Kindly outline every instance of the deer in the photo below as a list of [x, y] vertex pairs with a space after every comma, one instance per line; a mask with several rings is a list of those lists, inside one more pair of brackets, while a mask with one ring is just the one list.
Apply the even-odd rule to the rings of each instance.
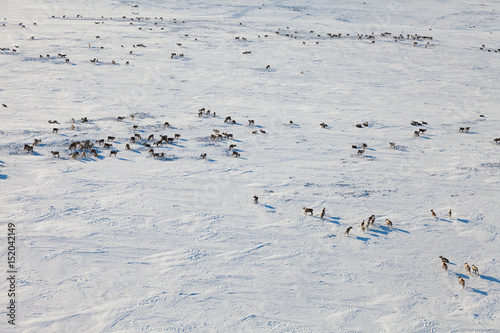
[[118, 151], [114, 150], [115, 151], [110, 151], [110, 156], [115, 156], [116, 158], [117, 154]]
[[234, 157], [240, 157], [240, 153], [236, 152], [238, 151], [233, 151], [232, 154]]
[[60, 155], [58, 151], [51, 151], [51, 153], [53, 156], [54, 157], [60, 157]]
[[313, 210], [314, 209], [310, 208], [303, 207], [304, 214], [307, 215], [307, 213], [310, 213], [311, 216], [313, 216]]

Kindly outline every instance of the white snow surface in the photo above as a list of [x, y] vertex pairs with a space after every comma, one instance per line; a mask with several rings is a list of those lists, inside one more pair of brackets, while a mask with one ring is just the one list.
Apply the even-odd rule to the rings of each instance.
[[[16, 223], [17, 289], [17, 331], [24, 332], [500, 332], [499, 198], [500, 172], [500, 111], [500, 5], [499, 1], [442, 0], [402, 1], [205, 1], [22, 0], [2, 2], [0, 15], [0, 89], [0, 137], [0, 194], [2, 233], [0, 265], [7, 276], [7, 223]], [[70, 159], [69, 143], [88, 140], [94, 143], [99, 157]], [[153, 158], [144, 144], [150, 134], [182, 137], [152, 149], [166, 158]], [[0, 282], [1, 308], [0, 332], [14, 331], [6, 318], [8, 280]], [[233, 139], [209, 139], [214, 129], [233, 134]], [[376, 222], [364, 234], [359, 225], [373, 213]], [[110, 150], [94, 142], [114, 135]], [[464, 263], [477, 265], [480, 275], [467, 274]], [[43, 140], [30, 154], [22, 149], [36, 139]], [[441, 268], [440, 254], [451, 261], [447, 273]], [[368, 144], [363, 155], [350, 147]], [[217, 116], [197, 116], [201, 107]], [[235, 144], [240, 157], [232, 156], [228, 145]], [[304, 215], [303, 207], [314, 209], [314, 216]], [[459, 285], [457, 275], [465, 278], [465, 290]], [[142, 139], [130, 144], [133, 134], [140, 134]], [[393, 221], [394, 229], [387, 228], [385, 218]], [[420, 129], [427, 129], [417, 138], [413, 134]], [[228, 115], [237, 123], [223, 122]], [[406, 35], [434, 37], [412, 39]], [[411, 121], [428, 123], [412, 127]], [[324, 207], [325, 219], [318, 217]]]

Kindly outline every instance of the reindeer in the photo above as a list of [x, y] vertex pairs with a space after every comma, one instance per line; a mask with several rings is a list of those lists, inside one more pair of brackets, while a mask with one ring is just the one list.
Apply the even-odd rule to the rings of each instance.
[[294, 124], [292, 120], [290, 120], [289, 123], [289, 125], [293, 125]]
[[446, 263], [444, 262], [442, 262], [442, 267], [446, 272], [448, 269], [448, 267]]
[[386, 223], [388, 227], [392, 229], [393, 227], [392, 221], [388, 219], [386, 219]]
[[179, 134], [174, 134], [174, 138], [177, 139], [178, 139], [182, 136]]
[[364, 125], [362, 126], [368, 127], [369, 124], [367, 123], [369, 122], [365, 122], [361, 124]]
[[460, 276], [458, 276], [459, 283], [462, 287], [463, 290], [465, 287], [465, 280]]
[[125, 149], [127, 150], [130, 150], [131, 148], [129, 144], [128, 143], [125, 145]]
[[364, 155], [362, 154], [366, 151], [364, 150], [360, 149], [357, 151], [357, 155]]
[[28, 152], [33, 152], [33, 146], [31, 146], [27, 144], [24, 145], [24, 150]]
[[470, 275], [471, 273], [471, 267], [466, 263], [465, 262], [464, 266], [466, 270]]
[[265, 134], [266, 134], [266, 131], [265, 131], [261, 129], [260, 128], [260, 133]]
[[431, 209], [432, 210], [430, 210], [433, 217], [436, 218], [437, 218], [437, 216], [435, 212]]
[[53, 128], [53, 132], [51, 133], [56, 133], [57, 134], [59, 129], [57, 128]]
[[472, 270], [473, 274], [475, 274], [479, 275], [478, 267], [477, 267], [474, 265], [472, 265]]
[[415, 137], [419, 137], [420, 136], [420, 132], [418, 131], [414, 131], [414, 135]]
[[313, 210], [314, 209], [310, 208], [303, 207], [304, 214], [307, 215], [307, 213], [310, 213], [311, 216], [313, 216]]
[[103, 145], [104, 143], [104, 139], [98, 139], [100, 140], [96, 140], [96, 143], [100, 145]]
[[240, 157], [240, 153], [236, 152], [238, 151], [233, 151], [232, 154], [234, 157]]
[[96, 150], [92, 150], [90, 151], [93, 156], [93, 157], [97, 158], [98, 156], [97, 151]]
[[203, 159], [206, 159], [207, 155], [208, 154], [204, 153], [199, 156]]
[[137, 130], [139, 126], [137, 125], [133, 125], [133, 130]]
[[154, 140], [154, 134], [150, 134], [152, 135], [149, 135], [147, 140], [150, 141]]
[[236, 144], [232, 144], [229, 146], [229, 150], [233, 150], [236, 146]]
[[42, 140], [40, 139], [34, 139], [34, 141], [33, 146], [37, 146], [38, 144], [42, 142]]
[[170, 123], [169, 122], [165, 122], [164, 125], [164, 127], [170, 127]]
[[60, 155], [58, 151], [51, 151], [51, 154], [55, 157], [60, 157]]
[[224, 121], [224, 122], [228, 122], [232, 120], [231, 117], [232, 116], [227, 116]]
[[321, 123], [320, 126], [321, 128], [325, 128], [329, 126], [325, 123]]
[[353, 227], [351, 226], [347, 228], [344, 234], [346, 236], [350, 235], [349, 234], [349, 233]]
[[108, 136], [107, 139], [107, 141], [114, 141], [115, 139], [116, 138], [112, 136]]
[[107, 149], [108, 149], [114, 145], [108, 143], [104, 143], [104, 148]]
[[79, 152], [74, 152], [70, 154], [70, 158], [73, 159], [77, 159], [79, 156]]
[[123, 121], [125, 118], [126, 117], [120, 116], [118, 118], [117, 116], [117, 121]]
[[323, 219], [325, 215], [326, 211], [325, 208], [323, 208], [321, 213], [320, 218]]
[[252, 125], [256, 124], [255, 123], [255, 121], [253, 120], [248, 120], [249, 124], [249, 126]]
[[358, 128], [362, 128], [364, 126], [361, 124], [356, 124], [355, 126]]
[[114, 150], [115, 151], [110, 151], [110, 156], [115, 156], [116, 158], [117, 154], [118, 151]]

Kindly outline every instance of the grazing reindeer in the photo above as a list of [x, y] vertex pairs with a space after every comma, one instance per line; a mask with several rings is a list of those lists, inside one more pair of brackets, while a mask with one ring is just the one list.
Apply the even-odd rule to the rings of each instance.
[[434, 218], [437, 218], [437, 216], [435, 212], [431, 209], [431, 213]]
[[199, 156], [203, 159], [206, 159], [207, 155], [208, 154], [204, 153]]
[[458, 277], [459, 283], [462, 287], [463, 290], [465, 287], [465, 280], [461, 277], [460, 276]]
[[90, 151], [93, 157], [97, 158], [98, 156], [97, 151], [96, 150], [92, 150]]
[[414, 131], [414, 135], [415, 137], [419, 137], [420, 136], [420, 132], [418, 131]]
[[293, 125], [294, 124], [292, 120], [290, 120], [289, 123], [289, 125]]
[[320, 218], [323, 219], [325, 215], [326, 211], [325, 208], [323, 208], [321, 213]]
[[466, 270], [470, 275], [471, 273], [471, 267], [466, 263], [465, 262], [464, 266]]
[[321, 128], [325, 128], [329, 126], [325, 123], [321, 123], [320, 126]]
[[137, 125], [133, 125], [133, 130], [137, 130], [139, 126]]
[[170, 123], [169, 122], [165, 122], [164, 125], [164, 127], [170, 127]]
[[107, 139], [107, 141], [114, 141], [115, 139], [116, 138], [112, 136], [108, 136]]
[[394, 142], [389, 142], [390, 148], [396, 149], [394, 148], [396, 147]]
[[248, 120], [249, 124], [250, 125], [254, 125], [255, 121], [254, 123], [254, 120]]
[[34, 139], [34, 141], [33, 146], [37, 146], [38, 144], [42, 142], [42, 140], [40, 139]]
[[234, 157], [240, 157], [240, 155], [237, 151], [233, 151], [232, 154]]
[[386, 223], [388, 227], [392, 229], [393, 227], [392, 221], [388, 219], [386, 219]]
[[260, 133], [265, 134], [266, 134], [266, 131], [265, 131], [261, 129], [260, 128]]
[[362, 149], [366, 149], [368, 147], [366, 143], [363, 143], [361, 146]]
[[270, 69], [271, 67], [272, 66], [268, 65], [267, 64], [266, 69]]
[[117, 116], [117, 121], [123, 121], [125, 118], [126, 117], [120, 116], [118, 118]]
[[140, 140], [141, 138], [140, 134], [136, 134], [138, 133], [134, 134], [134, 137]]
[[182, 136], [179, 134], [174, 134], [174, 138], [177, 139], [178, 139]]
[[459, 132], [464, 132], [465, 128], [464, 127], [460, 127], [459, 130]]
[[362, 128], [363, 127], [362, 124], [356, 124], [355, 126], [358, 128]]
[[465, 130], [464, 131], [468, 133], [470, 129], [470, 127], [465, 127]]
[[448, 267], [446, 263], [444, 262], [442, 262], [442, 267], [446, 272], [448, 269]]
[[310, 213], [311, 216], [313, 216], [313, 210], [314, 209], [310, 208], [303, 207], [303, 210], [306, 216], [308, 212], [309, 213]]
[[233, 150], [236, 146], [236, 144], [232, 144], [229, 146], [229, 150]]
[[228, 122], [232, 120], [231, 117], [232, 116], [227, 116], [224, 121], [224, 122]]
[[108, 143], [104, 143], [104, 148], [108, 149], [114, 145]]
[[349, 234], [349, 233], [353, 227], [351, 226], [347, 228], [344, 234], [344, 236], [348, 236]]
[[365, 122], [361, 124], [364, 125], [362, 126], [368, 127], [369, 124], [367, 123], [369, 122]]
[[71, 159], [77, 159], [79, 156], [79, 152], [74, 152], [70, 154]]
[[361, 155], [366, 151], [361, 149], [357, 151], [357, 155]]
[[258, 203], [258, 198], [259, 197], [255, 196], [252, 198], [254, 199], [253, 203], [256, 204]]
[[60, 155], [58, 151], [51, 151], [51, 154], [55, 157], [60, 157]]
[[154, 140], [154, 134], [150, 134], [152, 135], [149, 135], [147, 140], [149, 141]]
[[56, 133], [57, 134], [59, 129], [57, 128], [53, 128], [53, 133]]
[[472, 265], [472, 270], [473, 274], [475, 274], [479, 275], [478, 267], [474, 265]]
[[115, 156], [116, 158], [117, 154], [118, 151], [114, 150], [116, 151], [110, 151], [110, 156]]
[[129, 144], [128, 143], [125, 145], [125, 149], [127, 150], [130, 150], [131, 149]]
[[136, 115], [130, 114], [130, 118], [133, 120], [135, 116]]
[[131, 143], [135, 143], [135, 137], [131, 137], [130, 140]]

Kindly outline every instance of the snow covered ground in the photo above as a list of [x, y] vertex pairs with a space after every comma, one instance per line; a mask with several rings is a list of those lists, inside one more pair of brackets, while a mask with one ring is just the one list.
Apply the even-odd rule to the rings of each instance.
[[[500, 323], [499, 206], [500, 144], [492, 141], [500, 136], [500, 51], [499, 3], [464, 0], [380, 1], [221, 1], [74, 1], [24, 0], [1, 4], [0, 19], [0, 105], [0, 161], [0, 214], [4, 232], [0, 264], [7, 277], [7, 223], [15, 223], [17, 230], [17, 330], [27, 332], [499, 332]], [[70, 142], [92, 140], [99, 157], [70, 158]], [[14, 329], [7, 322], [8, 282], [2, 278], [2, 332]], [[180, 134], [172, 143], [151, 147], [166, 158], [154, 158], [144, 144]], [[209, 139], [214, 129], [234, 135], [233, 139]], [[375, 214], [376, 224], [363, 233], [360, 223]], [[464, 268], [464, 262], [478, 266], [480, 275], [469, 275]], [[30, 154], [22, 148], [36, 139], [43, 140]], [[110, 150], [94, 142], [114, 136]], [[450, 260], [447, 273], [441, 268], [440, 254]], [[314, 216], [305, 216], [302, 207], [314, 208]], [[197, 116], [200, 109], [211, 110], [211, 115]], [[460, 287], [457, 276], [465, 278], [465, 290]], [[368, 146], [360, 156], [357, 149], [365, 142]], [[387, 228], [385, 218], [393, 221], [394, 229]], [[231, 143], [241, 157], [232, 157]], [[413, 134], [420, 129], [426, 129], [418, 138]], [[237, 123], [223, 122], [228, 115]], [[411, 121], [428, 123], [412, 127]], [[131, 144], [134, 133], [142, 137]], [[325, 219], [318, 217], [324, 207]]]

